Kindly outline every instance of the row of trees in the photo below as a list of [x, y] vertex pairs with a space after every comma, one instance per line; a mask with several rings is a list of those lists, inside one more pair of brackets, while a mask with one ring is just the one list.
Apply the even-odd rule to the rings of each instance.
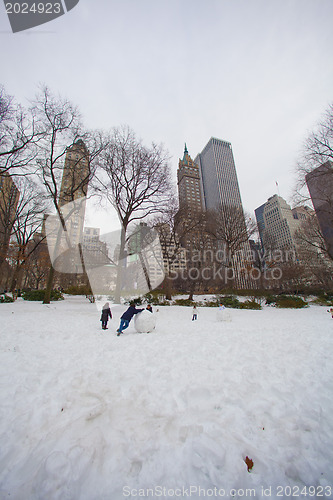
[[[157, 229], [170, 273], [186, 240], [192, 238], [191, 251], [196, 252], [212, 249], [213, 240], [215, 252], [223, 246], [226, 257], [222, 265], [227, 269], [231, 267], [237, 253], [256, 232], [255, 222], [234, 207], [221, 207], [216, 212], [197, 213], [189, 218], [185, 208], [179, 209], [172, 182], [168, 154], [161, 145], [145, 146], [128, 127], [116, 128], [109, 132], [98, 130], [86, 130], [79, 111], [69, 100], [53, 95], [47, 87], [41, 87], [28, 108], [24, 108], [5, 92], [5, 88], [0, 88], [0, 181], [10, 174], [20, 191], [20, 198], [18, 204], [13, 198], [14, 218], [4, 201], [0, 206], [0, 277], [4, 275], [10, 262], [11, 278], [9, 285], [12, 289], [22, 287], [25, 282], [38, 284], [48, 274], [45, 302], [49, 302], [56, 267], [48, 259], [44, 237], [41, 233], [45, 213], [53, 212], [58, 216], [62, 230], [66, 234], [66, 217], [60, 203], [60, 195], [64, 161], [69, 148], [82, 139], [88, 151], [88, 167], [80, 181], [70, 184], [64, 197], [69, 202], [74, 201], [82, 191], [89, 197], [94, 196], [98, 202], [105, 200], [115, 208], [121, 224], [119, 255], [120, 262], [124, 259], [127, 241], [132, 225], [144, 219]], [[305, 144], [303, 158], [298, 167], [300, 183], [304, 182], [304, 172], [332, 157], [333, 145], [332, 136], [333, 108], [330, 107], [324, 122]], [[318, 226], [314, 222], [301, 230], [298, 237], [308, 261], [314, 262], [313, 256], [325, 253], [326, 246]], [[191, 294], [197, 287], [202, 288], [205, 283], [190, 278], [185, 284]], [[296, 280], [300, 279], [300, 263], [297, 267], [285, 266], [285, 277], [297, 274]], [[119, 266], [116, 289], [119, 300], [123, 266]], [[258, 254], [257, 264], [263, 272], [265, 266], [274, 266], [274, 262], [264, 262]], [[327, 275], [319, 265], [314, 266], [319, 277]], [[12, 234], [12, 244], [9, 248], [6, 244], [8, 234]], [[171, 289], [170, 276], [166, 276], [165, 287]], [[197, 268], [206, 264], [197, 260]], [[0, 191], [0, 196], [5, 196], [4, 190]], [[193, 262], [191, 255], [186, 257]], [[248, 262], [249, 269], [254, 265]]]
[[[5, 236], [9, 233], [14, 234], [16, 244], [12, 248], [11, 260], [16, 261], [14, 274], [11, 282], [11, 288], [20, 286], [19, 271], [27, 263], [28, 259], [43, 242], [42, 238], [35, 238], [36, 233], [40, 232], [45, 212], [52, 212], [58, 215], [62, 228], [66, 234], [66, 222], [60, 201], [61, 182], [66, 152], [81, 139], [88, 150], [88, 168], [77, 183], [78, 176], [63, 197], [69, 203], [75, 200], [89, 183], [88, 195], [107, 199], [117, 211], [121, 224], [120, 260], [124, 255], [128, 228], [134, 222], [150, 216], [167, 204], [173, 194], [167, 153], [161, 145], [153, 144], [149, 147], [144, 146], [131, 129], [125, 127], [114, 129], [110, 132], [85, 130], [78, 109], [62, 97], [53, 95], [47, 87], [42, 87], [28, 109], [23, 109], [2, 88], [0, 92], [0, 172], [3, 179], [7, 174], [13, 178], [21, 193], [19, 205], [15, 205], [15, 216], [2, 210], [0, 215], [3, 246], [1, 247], [0, 277], [9, 256]], [[55, 268], [50, 262], [45, 301], [49, 303]], [[8, 202], [0, 204], [3, 208], [8, 206]], [[13, 248], [18, 249], [13, 257]], [[2, 190], [3, 197], [7, 194]]]

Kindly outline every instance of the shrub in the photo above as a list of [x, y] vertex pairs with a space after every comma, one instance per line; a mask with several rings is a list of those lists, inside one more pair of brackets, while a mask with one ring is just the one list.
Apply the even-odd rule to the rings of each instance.
[[274, 304], [274, 306], [277, 300], [277, 297], [273, 295], [268, 295], [265, 297], [266, 301], [266, 305], [270, 305]]
[[228, 308], [232, 308], [239, 309], [240, 307], [240, 302], [237, 297], [235, 297], [232, 295], [229, 295], [225, 296], [216, 296], [217, 304], [217, 305], [222, 304], [226, 307]]
[[71, 295], [92, 295], [92, 291], [89, 285], [82, 285], [76, 286], [72, 285], [65, 290], [64, 293]]
[[308, 306], [308, 303], [304, 301], [301, 297], [295, 296], [289, 296], [281, 295], [276, 298], [276, 307], [281, 308], [303, 308]]
[[0, 296], [0, 303], [11, 303], [16, 301], [11, 297], [5, 294]]
[[156, 306], [170, 305], [170, 302], [164, 298], [164, 294], [163, 296], [160, 291], [155, 290], [144, 295], [143, 300], [144, 298], [144, 301]]
[[312, 299], [312, 303], [319, 305], [328, 306], [330, 306], [330, 308], [333, 304], [333, 298], [331, 294], [328, 294], [325, 293], [318, 295], [318, 297], [313, 300]]
[[130, 299], [125, 301], [126, 306], [127, 305], [134, 304], [136, 306], [142, 305], [143, 299], [143, 298], [139, 296], [140, 297], [132, 298]]
[[196, 303], [192, 300], [186, 299], [176, 299], [175, 301], [174, 299], [173, 305], [184, 306], [192, 306]]
[[153, 301], [153, 305], [165, 306], [169, 306], [171, 305], [169, 301], [167, 300], [160, 300], [159, 302], [155, 304]]
[[204, 304], [205, 307], [218, 307], [219, 305], [220, 304], [216, 301], [205, 301]]
[[261, 304], [254, 300], [247, 300], [243, 302], [241, 302], [239, 308], [242, 309], [246, 309], [261, 310], [262, 308]]
[[[22, 296], [24, 300], [31, 301], [43, 301], [46, 290], [29, 290], [31, 291], [26, 291], [22, 292]], [[61, 292], [57, 290], [52, 290], [51, 293], [51, 300], [55, 301], [59, 300], [63, 300], [64, 298]]]

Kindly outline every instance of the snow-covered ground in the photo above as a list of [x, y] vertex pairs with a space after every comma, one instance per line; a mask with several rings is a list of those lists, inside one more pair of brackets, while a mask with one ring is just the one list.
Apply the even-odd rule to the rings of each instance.
[[[217, 322], [216, 309], [199, 307], [198, 321], [192, 323], [192, 307], [158, 307], [156, 330], [148, 335], [135, 332], [134, 323], [118, 338], [115, 333], [125, 306], [110, 306], [114, 317], [109, 323], [107, 331], [102, 331], [97, 308], [83, 297], [69, 297], [64, 301], [47, 305], [19, 300], [13, 304], [0, 304], [0, 498], [15, 500], [115, 500], [137, 498], [332, 498], [333, 470], [333, 322], [325, 307], [315, 306], [302, 310], [279, 310], [267, 307], [263, 311], [231, 310], [232, 322]], [[253, 461], [253, 469], [248, 473], [245, 457]]]

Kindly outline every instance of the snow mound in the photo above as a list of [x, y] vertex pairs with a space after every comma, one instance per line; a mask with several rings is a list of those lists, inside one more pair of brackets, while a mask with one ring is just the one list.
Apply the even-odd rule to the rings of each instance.
[[151, 332], [155, 329], [156, 323], [156, 316], [152, 313], [146, 310], [144, 310], [136, 315], [135, 318], [135, 327], [138, 333], [147, 333]]
[[218, 309], [216, 315], [217, 322], [218, 321], [224, 321], [231, 322], [232, 320], [232, 318], [230, 312], [225, 308], [223, 309]]

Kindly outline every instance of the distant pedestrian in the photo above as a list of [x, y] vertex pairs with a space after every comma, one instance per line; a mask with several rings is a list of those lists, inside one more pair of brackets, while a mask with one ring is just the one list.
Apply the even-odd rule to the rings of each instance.
[[102, 310], [101, 317], [100, 321], [102, 322], [102, 329], [106, 330], [107, 329], [108, 318], [112, 319], [112, 314], [108, 302], [106, 302], [103, 307]]
[[120, 320], [120, 325], [117, 331], [117, 336], [124, 332], [122, 331], [128, 327], [131, 320], [134, 315], [144, 310], [145, 309], [136, 309], [135, 303], [131, 303], [130, 306], [121, 317]]
[[330, 312], [331, 314], [332, 320], [333, 318], [333, 307], [332, 307], [326, 312]]
[[146, 308], [146, 310], [147, 310], [152, 313], [153, 313], [153, 310], [151, 304], [148, 304]]
[[197, 318], [198, 314], [196, 305], [193, 306], [192, 315], [192, 321], [197, 320]]

